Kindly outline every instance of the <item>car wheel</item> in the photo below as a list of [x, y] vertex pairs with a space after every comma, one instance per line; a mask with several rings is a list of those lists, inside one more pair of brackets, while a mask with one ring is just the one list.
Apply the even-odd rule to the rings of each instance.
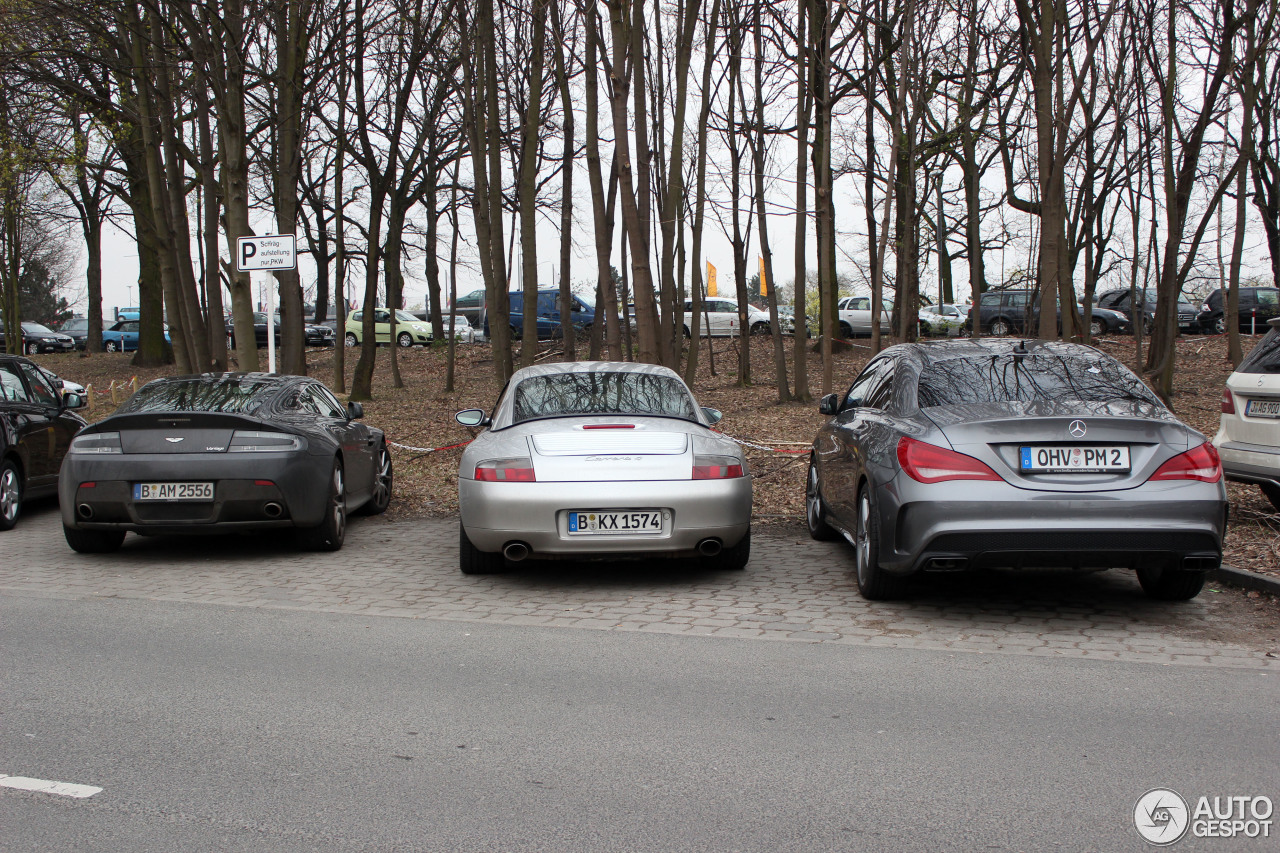
[[408, 332], [402, 333], [397, 337], [397, 341], [400, 347], [405, 348], [411, 347], [413, 343], [412, 337]]
[[1096, 319], [1092, 319], [1090, 325], [1090, 333], [1092, 338], [1100, 337], [1104, 335], [1106, 331], [1105, 324], [1100, 320]]
[[354, 333], [347, 333], [344, 340], [346, 348], [353, 348], [359, 345], [359, 341]]
[[933, 333], [932, 328], [930, 324], [923, 321], [919, 323], [919, 332], [921, 336], [931, 336]]
[[110, 340], [104, 343], [104, 350], [107, 352], [115, 352], [119, 351], [119, 346], [117, 342], [112, 340]]
[[1141, 586], [1148, 597], [1159, 600], [1174, 601], [1184, 601], [1196, 597], [1202, 589], [1206, 578], [1206, 571], [1168, 568], [1138, 568], [1136, 572]]
[[39, 347], [38, 343], [34, 342], [27, 344], [25, 350], [28, 355], [35, 355], [39, 353]]
[[113, 553], [120, 548], [125, 537], [125, 531], [103, 530], [82, 530], [63, 525], [64, 536], [69, 546], [78, 553], [92, 554]]
[[338, 551], [342, 546], [345, 538], [346, 524], [346, 500], [343, 468], [341, 462], [335, 459], [332, 467], [329, 492], [327, 500], [324, 520], [316, 527], [297, 530], [298, 543], [303, 549], [318, 551]]
[[806, 521], [811, 538], [818, 541], [831, 541], [838, 537], [838, 533], [825, 522], [825, 508], [821, 497], [818, 473], [810, 459], [806, 488]]
[[1226, 334], [1227, 330], [1227, 326], [1225, 316], [1221, 316], [1212, 321], [1213, 334], [1220, 335]]
[[505, 567], [505, 559], [501, 552], [484, 552], [477, 549], [469, 539], [461, 522], [459, 522], [459, 568], [463, 574], [473, 575], [490, 574], [501, 572]]
[[729, 548], [723, 548], [715, 557], [705, 558], [705, 565], [712, 570], [742, 571], [747, 566], [750, 556], [751, 536], [749, 528], [743, 538], [736, 544]]
[[903, 579], [885, 572], [879, 565], [879, 518], [874, 508], [870, 484], [864, 483], [859, 494], [857, 528], [855, 536], [855, 560], [857, 585], [863, 598], [874, 601], [893, 599], [901, 595], [904, 587]]
[[17, 465], [13, 460], [6, 460], [0, 468], [0, 530], [8, 530], [14, 527], [21, 513], [22, 493], [22, 477]]
[[1144, 336], [1150, 336], [1154, 328], [1154, 320], [1149, 317], [1145, 317], [1143, 321], [1143, 332]]
[[840, 326], [840, 333], [842, 338], [846, 340], [852, 339], [855, 335], [852, 327], [847, 321], [841, 321]]
[[1263, 493], [1268, 499], [1276, 510], [1280, 510], [1280, 486], [1273, 484], [1261, 484], [1260, 488]]
[[358, 512], [363, 515], [376, 515], [384, 513], [388, 507], [392, 496], [393, 484], [393, 474], [392, 461], [386, 444], [382, 443], [379, 447], [377, 458], [377, 469], [370, 499]]
[[770, 331], [770, 324], [762, 322], [757, 322], [750, 327], [750, 333], [755, 335], [768, 334]]
[[690, 328], [686, 325], [683, 328], [683, 334], [685, 338], [691, 338]]
[[995, 319], [990, 325], [989, 331], [992, 336], [1006, 336], [1012, 333], [1012, 329], [1011, 324], [1003, 318]]

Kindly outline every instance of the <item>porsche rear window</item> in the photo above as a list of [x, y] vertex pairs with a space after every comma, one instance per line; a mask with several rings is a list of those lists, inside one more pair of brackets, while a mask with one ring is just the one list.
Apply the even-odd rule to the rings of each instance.
[[1134, 401], [1160, 406], [1158, 399], [1138, 377], [1116, 360], [1103, 356], [1032, 352], [1026, 355], [1002, 354], [951, 359], [932, 363], [921, 371], [918, 384], [918, 404], [921, 408], [961, 404], [1048, 400], [1077, 400], [1091, 402]]
[[117, 412], [122, 413], [132, 412], [183, 411], [238, 413], [253, 411], [278, 390], [279, 383], [250, 377], [219, 377], [214, 379], [165, 380], [151, 383], [138, 390]]
[[521, 381], [514, 390], [513, 423], [539, 418], [572, 415], [597, 414], [628, 414], [670, 416], [697, 421], [694, 402], [683, 383], [677, 378], [654, 374], [622, 372], [582, 372], [534, 376]]

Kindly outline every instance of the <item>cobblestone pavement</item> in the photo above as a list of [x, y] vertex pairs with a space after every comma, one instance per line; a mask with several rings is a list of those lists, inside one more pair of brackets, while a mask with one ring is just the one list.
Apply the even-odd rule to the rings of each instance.
[[1144, 598], [1131, 572], [1116, 571], [1079, 575], [1066, 571], [929, 578], [907, 602], [873, 603], [861, 600], [849, 572], [851, 552], [846, 545], [813, 542], [795, 534], [756, 535], [749, 567], [744, 572], [707, 572], [691, 562], [660, 561], [565, 564], [530, 561], [503, 575], [466, 577], [457, 570], [457, 526], [453, 520], [353, 520], [344, 548], [335, 554], [298, 553], [289, 535], [162, 538], [128, 537], [120, 553], [100, 556], [77, 555], [64, 544], [56, 506], [32, 506], [14, 530], [0, 534], [0, 593], [76, 597], [109, 597], [384, 616], [761, 639], [1249, 668], [1280, 668], [1280, 613], [1273, 603], [1249, 598], [1239, 590], [1210, 583], [1198, 599], [1184, 603], [1154, 602]]

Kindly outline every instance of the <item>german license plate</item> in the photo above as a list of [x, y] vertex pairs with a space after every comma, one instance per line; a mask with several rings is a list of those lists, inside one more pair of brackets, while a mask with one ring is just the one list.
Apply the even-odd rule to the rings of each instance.
[[1266, 400], [1252, 399], [1247, 402], [1246, 409], [1246, 415], [1254, 417], [1275, 418], [1280, 418], [1280, 400]]
[[1130, 455], [1128, 447], [1106, 446], [1024, 446], [1020, 448], [1021, 470], [1027, 473], [1081, 473], [1126, 472], [1130, 470]]
[[568, 511], [568, 533], [576, 535], [615, 535], [660, 534], [662, 530], [661, 512], [654, 510], [646, 511]]
[[210, 482], [186, 482], [184, 483], [135, 483], [133, 487], [133, 500], [138, 501], [212, 501], [214, 497], [214, 484]]

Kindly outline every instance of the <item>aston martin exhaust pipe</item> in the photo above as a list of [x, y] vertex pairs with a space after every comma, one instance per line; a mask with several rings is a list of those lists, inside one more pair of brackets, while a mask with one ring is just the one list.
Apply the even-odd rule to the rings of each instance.
[[722, 544], [719, 539], [709, 538], [701, 541], [698, 545], [698, 551], [703, 555], [709, 557], [715, 556], [721, 552], [722, 548]]
[[82, 503], [77, 506], [77, 515], [83, 520], [91, 520], [94, 515], [94, 510], [88, 503]]
[[529, 547], [523, 543], [519, 542], [511, 542], [506, 545], [503, 550], [503, 555], [508, 561], [517, 562], [524, 560], [529, 555], [530, 551]]
[[265, 515], [270, 518], [275, 519], [281, 517], [284, 508], [277, 502], [272, 501], [265, 504], [263, 510]]

